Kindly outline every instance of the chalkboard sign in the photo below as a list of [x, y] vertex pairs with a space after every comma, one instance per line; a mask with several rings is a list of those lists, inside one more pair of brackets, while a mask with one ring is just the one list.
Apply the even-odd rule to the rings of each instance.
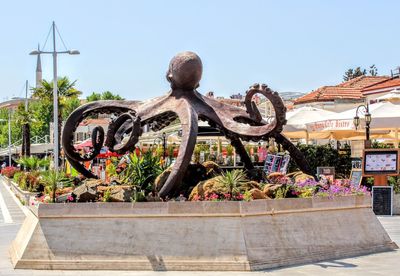
[[330, 179], [332, 181], [334, 180], [335, 172], [335, 167], [317, 167], [317, 177], [319, 178], [320, 175], [323, 175]]
[[372, 204], [373, 212], [377, 215], [392, 215], [393, 205], [393, 187], [389, 186], [374, 186], [372, 189]]
[[362, 179], [362, 169], [352, 169], [350, 176], [351, 185], [358, 187], [361, 183]]

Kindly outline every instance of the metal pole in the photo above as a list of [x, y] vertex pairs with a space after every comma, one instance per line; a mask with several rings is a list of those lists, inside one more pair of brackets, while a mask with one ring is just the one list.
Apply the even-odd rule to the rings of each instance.
[[12, 166], [12, 161], [11, 144], [11, 108], [9, 109], [8, 126], [8, 131], [9, 153], [9, 166]]
[[26, 89], [25, 93], [26, 91], [25, 104], [25, 111], [28, 112], [28, 80], [26, 80]]
[[53, 126], [54, 132], [53, 130], [54, 136], [54, 167], [55, 171], [58, 171], [59, 167], [59, 135], [58, 126], [59, 122], [58, 121], [58, 98], [57, 77], [57, 60], [56, 43], [55, 28], [55, 24], [54, 20], [52, 25], [53, 39], [53, 101], [53, 120], [54, 124]]
[[164, 133], [166, 132], [162, 133], [163, 145], [163, 156], [164, 168], [166, 168], [166, 133]]
[[[366, 123], [366, 140], [369, 141], [370, 139], [370, 122]], [[366, 114], [370, 114], [369, 112], [369, 106], [367, 102], [366, 107]], [[368, 115], [370, 116], [372, 115]], [[364, 117], [365, 119], [365, 116]]]

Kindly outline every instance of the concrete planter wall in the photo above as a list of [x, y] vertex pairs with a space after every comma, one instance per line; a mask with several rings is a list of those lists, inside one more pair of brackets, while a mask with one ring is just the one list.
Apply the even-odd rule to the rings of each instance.
[[23, 190], [19, 188], [18, 184], [16, 183], [12, 180], [7, 177], [3, 176], [0, 177], [6, 182], [6, 183], [10, 188], [16, 196], [19, 199], [24, 201], [24, 205], [29, 206], [30, 200], [31, 202], [31, 197], [35, 197], [36, 195], [36, 193], [29, 192], [27, 191], [23, 191]]
[[358, 196], [349, 197], [266, 200], [259, 200], [248, 202], [204, 202], [96, 203], [42, 204], [27, 217], [10, 250], [11, 257], [15, 268], [56, 269], [155, 270], [255, 270], [311, 262], [390, 250], [396, 248], [370, 208], [370, 197]]
[[8, 177], [1, 175], [0, 174], [1, 179], [9, 186], [11, 185], [11, 181]]
[[23, 190], [19, 188], [18, 184], [10, 180], [10, 187], [11, 189], [17, 197], [18, 198], [21, 200], [21, 198], [24, 202], [24, 205], [28, 206], [30, 205], [31, 197], [35, 197], [36, 195], [36, 193], [29, 192], [27, 191], [23, 191]]
[[400, 194], [394, 194], [393, 197], [393, 215], [400, 215]]

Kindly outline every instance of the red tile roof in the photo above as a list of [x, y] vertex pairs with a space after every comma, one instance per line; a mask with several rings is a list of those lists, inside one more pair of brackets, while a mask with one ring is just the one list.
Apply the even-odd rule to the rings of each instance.
[[102, 118], [98, 119], [87, 119], [81, 122], [79, 125], [83, 126], [94, 125], [108, 125], [110, 121], [110, 119], [106, 118]]
[[360, 76], [355, 78], [348, 81], [343, 82], [340, 84], [336, 86], [340, 87], [343, 87], [361, 89], [387, 80], [391, 78], [388, 76]]
[[293, 104], [302, 104], [314, 102], [324, 102], [333, 101], [336, 99], [344, 99], [355, 100], [363, 98], [362, 89], [366, 87], [389, 79], [389, 77], [383, 76], [361, 76], [351, 80], [341, 83], [335, 86], [325, 86], [321, 87], [316, 90], [309, 93], [295, 100]]
[[390, 90], [400, 86], [400, 78], [391, 78], [373, 85], [371, 85], [363, 89], [362, 90], [363, 94], [371, 94], [372, 91], [384, 89]]

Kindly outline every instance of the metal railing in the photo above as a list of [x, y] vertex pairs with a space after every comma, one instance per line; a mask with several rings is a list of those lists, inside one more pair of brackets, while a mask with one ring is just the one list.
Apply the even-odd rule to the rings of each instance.
[[[48, 135], [46, 135], [41, 137], [39, 136], [35, 136], [30, 138], [31, 145], [32, 144], [46, 144], [50, 143], [50, 136]], [[18, 140], [12, 144], [11, 143], [11, 148], [14, 148], [22, 145], [22, 139], [20, 139]], [[8, 144], [6, 147], [0, 147], [0, 150], [8, 149], [9, 148]]]

